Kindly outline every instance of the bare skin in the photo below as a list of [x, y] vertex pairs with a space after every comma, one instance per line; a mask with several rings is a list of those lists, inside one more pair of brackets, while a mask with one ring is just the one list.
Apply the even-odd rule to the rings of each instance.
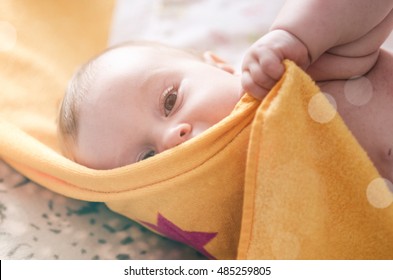
[[271, 31], [253, 44], [245, 55], [242, 68], [242, 87], [257, 99], [262, 99], [282, 75], [284, 68], [281, 62], [285, 59], [293, 60], [309, 74], [318, 84], [322, 91], [333, 96], [337, 104], [338, 112], [354, 135], [366, 151], [380, 173], [385, 178], [393, 182], [393, 58], [393, 54], [379, 49], [393, 28], [393, 0], [374, 1], [368, 0], [333, 0], [329, 1], [317, 0], [288, 0], [272, 26]]
[[393, 27], [393, 0], [374, 1], [370, 0], [333, 0], [329, 1], [317, 0], [288, 0], [272, 26], [270, 32], [263, 36], [252, 45], [245, 54], [242, 67], [242, 85], [244, 89], [258, 99], [263, 99], [284, 72], [283, 59], [290, 59], [309, 73], [315, 81], [324, 81], [338, 79], [348, 79], [354, 76], [365, 74], [373, 67], [378, 57], [378, 50], [390, 33]]
[[[331, 95], [335, 98], [338, 112], [363, 148], [364, 148], [380, 173], [381, 176], [393, 182], [393, 79], [393, 75], [392, 71], [393, 67], [393, 54], [386, 51], [381, 51], [377, 62], [373, 68], [364, 76], [367, 80], [360, 78], [349, 81], [343, 80], [338, 80], [320, 83], [319, 84], [322, 91]], [[368, 98], [363, 96], [363, 100], [359, 100], [348, 98], [351, 89], [365, 90], [369, 90], [372, 85], [372, 92], [371, 99], [367, 102]], [[359, 102], [362, 103], [366, 102], [366, 104], [359, 106]]]

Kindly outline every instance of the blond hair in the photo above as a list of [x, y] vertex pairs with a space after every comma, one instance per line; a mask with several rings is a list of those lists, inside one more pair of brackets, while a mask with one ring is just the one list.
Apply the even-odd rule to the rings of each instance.
[[60, 107], [58, 119], [58, 137], [60, 141], [60, 146], [64, 155], [72, 159], [73, 159], [73, 145], [76, 141], [78, 128], [79, 112], [80, 105], [84, 100], [88, 92], [94, 77], [94, 66], [95, 58], [83, 65], [77, 70], [69, 82], [63, 99]]

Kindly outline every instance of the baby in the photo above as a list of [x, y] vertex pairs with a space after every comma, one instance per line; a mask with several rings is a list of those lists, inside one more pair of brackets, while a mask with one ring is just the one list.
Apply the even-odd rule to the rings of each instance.
[[[282, 60], [286, 58], [293, 60], [314, 78], [322, 90], [335, 98], [338, 111], [359, 142], [367, 152], [383, 177], [393, 181], [393, 83], [392, 79], [393, 55], [379, 48], [393, 27], [393, 0], [358, 0], [348, 1], [298, 0], [287, 2], [269, 32], [254, 44], [245, 55], [241, 75], [235, 75], [233, 69], [209, 51], [202, 55], [154, 43], [141, 42], [121, 45], [107, 50], [84, 65], [73, 77], [63, 101], [59, 119], [59, 134], [65, 154], [80, 164], [96, 169], [110, 169], [141, 161], [180, 144], [200, 134], [230, 114], [245, 91], [261, 100], [284, 72]], [[353, 93], [363, 96], [372, 95], [363, 105], [348, 100], [348, 96]]]
[[[229, 72], [230, 68], [218, 62], [214, 55], [208, 53], [203, 56], [157, 44], [144, 42], [124, 45], [110, 49], [84, 66], [74, 78], [64, 99], [59, 118], [59, 128], [66, 154], [77, 162], [92, 168], [101, 169], [109, 169], [140, 161], [171, 148], [198, 135], [230, 114], [243, 93], [239, 77]], [[218, 68], [213, 64], [223, 65]]]

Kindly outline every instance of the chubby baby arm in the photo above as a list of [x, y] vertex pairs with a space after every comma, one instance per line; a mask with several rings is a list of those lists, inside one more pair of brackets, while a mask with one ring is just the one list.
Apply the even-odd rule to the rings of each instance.
[[274, 85], [280, 78], [284, 72], [284, 66], [282, 62], [285, 59], [289, 59], [293, 61], [302, 68], [305, 69], [310, 65], [310, 57], [307, 47], [295, 36], [289, 32], [284, 30], [273, 30], [258, 40], [249, 48], [244, 57], [242, 67], [242, 74], [241, 81], [244, 90], [253, 96], [258, 99], [263, 99]]
[[271, 32], [264, 36], [251, 46], [244, 59], [242, 82], [244, 89], [255, 97], [260, 99], [264, 97], [278, 79], [283, 72], [282, 60], [286, 58], [294, 61], [305, 70], [316, 80], [341, 79], [363, 74], [373, 66], [378, 56], [378, 50], [380, 45], [389, 34], [393, 23], [392, 16], [393, 0], [382, 0], [378, 1], [370, 0], [333, 0], [329, 1], [319, 0], [287, 0], [271, 28]]

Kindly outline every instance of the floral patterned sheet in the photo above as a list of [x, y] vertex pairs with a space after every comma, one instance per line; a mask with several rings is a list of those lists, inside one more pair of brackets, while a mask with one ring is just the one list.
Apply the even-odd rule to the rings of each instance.
[[[149, 40], [161, 42], [177, 47], [184, 47], [204, 51], [209, 50], [214, 52], [226, 61], [232, 64], [236, 70], [240, 69], [243, 55], [249, 46], [267, 32], [285, 1], [286, 0], [245, 0], [241, 1], [235, 0], [150, 0], [138, 1], [118, 0], [109, 43], [111, 45], [130, 40]], [[393, 36], [392, 33], [384, 44], [384, 48], [393, 49]]]
[[[199, 253], [186, 246], [159, 236], [145, 229], [138, 224], [110, 211], [103, 203], [91, 203], [67, 198], [52, 192], [22, 176], [0, 160], [0, 259], [205, 259]], [[114, 15], [112, 31], [108, 45], [111, 45], [125, 41], [143, 39], [163, 42], [175, 46], [193, 48], [200, 51], [211, 50], [239, 69], [242, 57], [248, 46], [266, 32], [280, 8], [284, 0], [161, 0], [150, 0], [138, 1], [118, 0]], [[389, 47], [393, 46], [393, 40], [389, 39], [386, 45]]]
[[111, 211], [102, 203], [94, 203], [70, 199], [52, 192], [43, 187], [38, 185], [24, 177], [0, 160], [0, 259], [138, 259], [203, 259], [201, 255], [192, 249], [179, 243], [166, 239], [147, 230], [136, 223]]
[[257, 39], [267, 31], [285, 0], [246, 0], [242, 1], [230, 0], [152, 0], [136, 1], [118, 0], [116, 10], [116, 16], [114, 20], [109, 44], [111, 45], [125, 41], [142, 39], [162, 42], [174, 46], [191, 48], [201, 51], [211, 50], [238, 68], [245, 50]]

